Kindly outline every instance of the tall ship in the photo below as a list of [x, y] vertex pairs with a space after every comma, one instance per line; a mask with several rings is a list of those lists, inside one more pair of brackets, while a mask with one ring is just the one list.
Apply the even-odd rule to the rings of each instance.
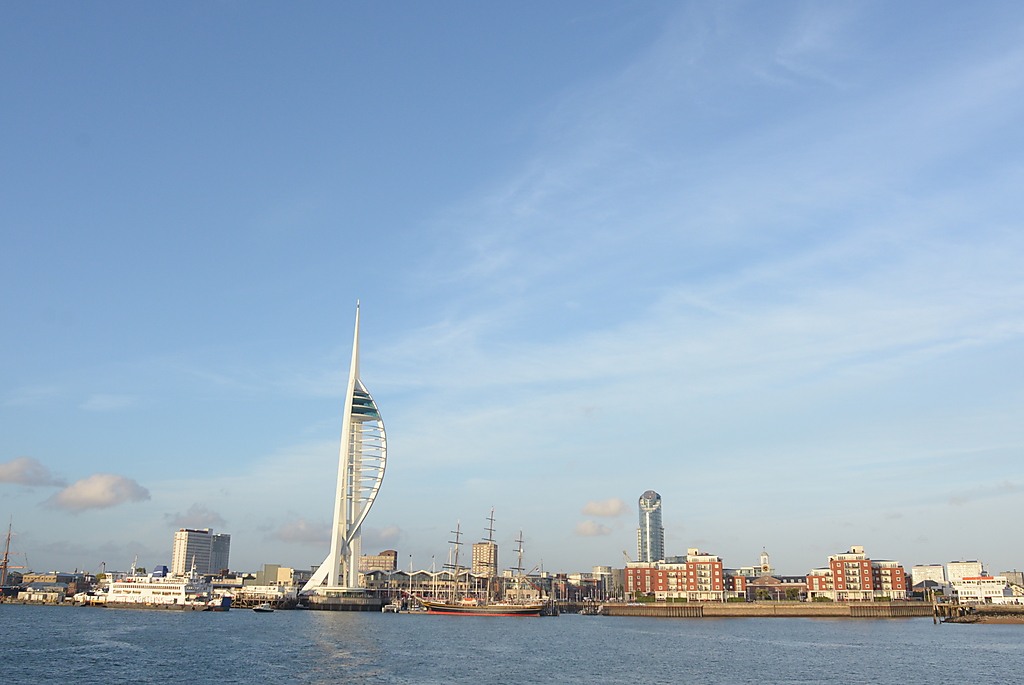
[[[451, 532], [455, 535], [455, 540], [449, 542], [455, 546], [454, 562], [448, 566], [453, 570], [453, 578], [452, 597], [447, 601], [418, 598], [421, 604], [432, 614], [459, 615], [511, 616], [540, 616], [548, 607], [545, 602], [519, 601], [496, 601], [491, 599], [491, 577], [488, 578], [486, 599], [461, 597], [459, 580], [461, 569], [459, 565], [459, 549], [462, 543], [461, 538], [460, 524], [457, 524], [456, 530]], [[520, 532], [518, 551], [519, 555], [518, 574], [515, 578], [516, 582], [521, 583], [526, 579], [522, 574], [522, 533]], [[487, 541], [493, 547], [493, 508], [488, 519], [490, 525], [487, 529], [490, 534]]]
[[546, 609], [546, 604], [542, 603], [489, 602], [484, 600], [474, 599], [465, 599], [451, 602], [443, 602], [427, 600], [420, 600], [430, 614], [465, 615], [516, 616], [538, 616]]

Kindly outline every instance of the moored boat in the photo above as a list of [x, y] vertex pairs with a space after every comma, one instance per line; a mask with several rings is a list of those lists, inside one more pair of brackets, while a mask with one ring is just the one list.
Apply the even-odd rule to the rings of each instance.
[[137, 574], [134, 565], [127, 576], [111, 582], [101, 603], [110, 608], [150, 608], [204, 611], [213, 609], [223, 611], [230, 605], [230, 597], [225, 607], [222, 598], [212, 598], [212, 586], [198, 575], [194, 568], [187, 576], [177, 576], [169, 573], [166, 566], [157, 566], [153, 572], [148, 574]]
[[430, 614], [465, 615], [502, 616], [539, 616], [546, 606], [542, 603], [532, 603], [520, 604], [508, 602], [487, 602], [480, 600], [464, 600], [456, 602], [444, 602], [420, 600]]
[[233, 597], [225, 595], [223, 596], [215, 597], [208, 602], [207, 605], [211, 611], [228, 611], [232, 605]]

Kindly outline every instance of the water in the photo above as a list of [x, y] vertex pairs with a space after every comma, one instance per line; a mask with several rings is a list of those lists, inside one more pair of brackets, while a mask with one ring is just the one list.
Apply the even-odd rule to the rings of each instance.
[[286, 683], [290, 685], [321, 683], [731, 683], [872, 683], [1019, 682], [1024, 672], [1024, 625], [933, 625], [931, 619], [665, 619], [563, 615], [557, 618], [514, 618], [294, 611], [260, 614], [236, 609], [227, 613], [153, 611], [0, 605], [0, 683]]

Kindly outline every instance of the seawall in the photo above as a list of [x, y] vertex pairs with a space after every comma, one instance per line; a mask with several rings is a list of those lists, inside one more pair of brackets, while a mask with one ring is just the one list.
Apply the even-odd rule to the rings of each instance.
[[672, 618], [822, 617], [849, 618], [893, 618], [932, 617], [933, 605], [925, 603], [884, 603], [864, 602], [852, 603], [830, 602], [810, 602], [698, 603], [611, 604], [602, 605], [599, 614], [607, 616], [638, 616]]

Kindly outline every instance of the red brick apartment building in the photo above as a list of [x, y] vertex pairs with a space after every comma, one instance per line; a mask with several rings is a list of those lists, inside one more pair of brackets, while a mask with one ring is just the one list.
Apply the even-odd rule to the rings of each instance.
[[690, 601], [721, 601], [729, 596], [742, 596], [745, 591], [745, 577], [725, 574], [722, 560], [717, 556], [701, 552], [694, 548], [689, 550], [685, 557], [669, 557], [665, 560], [652, 563], [630, 562], [625, 570], [625, 590], [633, 596], [653, 593], [657, 599], [686, 599]]
[[907, 581], [904, 569], [898, 562], [885, 560], [872, 560], [866, 557], [862, 546], [853, 546], [849, 552], [830, 556], [828, 568], [813, 569], [807, 576], [808, 597], [812, 599], [817, 598], [830, 599], [836, 601], [866, 601], [885, 598], [896, 600], [906, 599]]

